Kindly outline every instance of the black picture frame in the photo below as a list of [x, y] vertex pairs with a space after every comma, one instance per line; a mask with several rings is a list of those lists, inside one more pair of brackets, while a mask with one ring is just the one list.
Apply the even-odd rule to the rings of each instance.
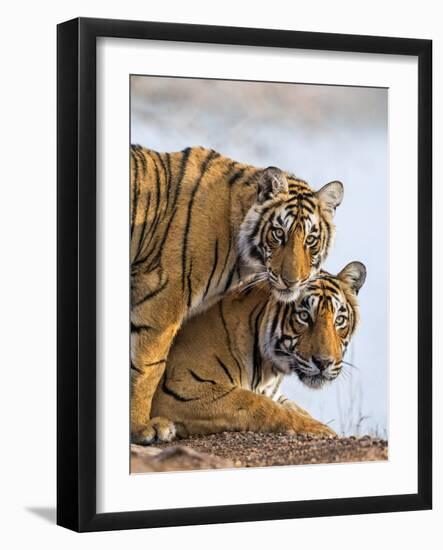
[[[57, 524], [77, 531], [92, 531], [327, 516], [431, 509], [432, 505], [432, 210], [432, 44], [431, 40], [348, 35], [135, 21], [78, 18], [58, 25], [57, 34], [58, 59], [57, 64], [57, 178], [58, 182], [57, 219], [58, 240], [57, 343]], [[416, 494], [236, 505], [98, 514], [96, 510], [96, 201], [96, 41], [98, 37], [126, 38], [351, 52], [406, 55], [418, 57], [418, 402], [418, 489]]]

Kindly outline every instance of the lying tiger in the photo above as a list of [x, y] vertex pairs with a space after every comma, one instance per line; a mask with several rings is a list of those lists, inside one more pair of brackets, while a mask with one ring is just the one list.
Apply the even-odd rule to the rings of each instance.
[[342, 183], [332, 181], [316, 193], [303, 181], [276, 168], [263, 169], [236, 162], [212, 150], [201, 148], [189, 148], [177, 153], [160, 153], [133, 145], [131, 152], [131, 371], [132, 378], [131, 411], [131, 433], [133, 442], [148, 444], [157, 438], [169, 440], [174, 434], [173, 424], [163, 418], [151, 417], [151, 400], [164, 371], [170, 346], [183, 321], [207, 307], [252, 272], [269, 281], [278, 300], [294, 300], [299, 285], [318, 270], [328, 254], [334, 233], [332, 220], [336, 207], [341, 203], [343, 192]]
[[278, 302], [266, 285], [240, 286], [202, 314], [187, 321], [179, 333], [170, 351], [165, 374], [153, 400], [152, 414], [169, 417], [175, 424], [178, 436], [185, 437], [191, 434], [204, 434], [229, 431], [277, 432], [326, 436], [335, 435], [332, 429], [313, 418], [305, 411], [281, 395], [279, 389], [283, 376], [295, 372], [303, 383], [312, 388], [318, 388], [336, 379], [342, 369], [342, 360], [358, 322], [357, 295], [366, 278], [366, 268], [359, 262], [351, 262], [336, 277], [322, 271], [303, 286], [296, 301], [289, 303]]

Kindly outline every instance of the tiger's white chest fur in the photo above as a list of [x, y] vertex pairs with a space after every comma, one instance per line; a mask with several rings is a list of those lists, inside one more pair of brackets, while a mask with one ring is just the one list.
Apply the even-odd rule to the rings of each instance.
[[284, 374], [276, 372], [271, 368], [273, 367], [266, 366], [262, 371], [259, 383], [258, 383], [253, 391], [256, 393], [267, 396], [276, 401], [278, 401], [281, 394], [280, 389], [281, 384], [283, 380]]

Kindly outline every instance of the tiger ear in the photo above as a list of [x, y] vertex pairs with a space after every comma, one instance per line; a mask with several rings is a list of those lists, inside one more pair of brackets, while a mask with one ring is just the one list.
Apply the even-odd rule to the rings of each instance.
[[258, 202], [262, 203], [277, 196], [280, 193], [284, 193], [288, 192], [288, 183], [284, 172], [275, 167], [269, 167], [264, 169], [260, 176], [258, 184]]
[[336, 207], [340, 205], [342, 201], [344, 192], [343, 184], [338, 181], [333, 181], [323, 186], [317, 193], [317, 197], [318, 197], [323, 208], [325, 210], [331, 214], [334, 214]]
[[363, 263], [356, 261], [350, 263], [344, 268], [340, 272], [336, 277], [349, 286], [356, 295], [365, 282], [367, 272], [365, 267]]

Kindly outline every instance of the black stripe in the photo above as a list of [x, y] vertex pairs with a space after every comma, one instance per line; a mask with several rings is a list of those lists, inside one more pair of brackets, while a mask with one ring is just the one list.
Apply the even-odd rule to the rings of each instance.
[[281, 214], [278, 214], [274, 221], [278, 221], [277, 222], [280, 226], [284, 226], [285, 225], [284, 222], [283, 217], [282, 219]]
[[214, 249], [214, 258], [212, 267], [210, 275], [208, 279], [206, 287], [203, 295], [203, 299], [205, 298], [208, 292], [217, 266], [218, 260], [218, 239], [216, 239]]
[[216, 354], [215, 357], [220, 366], [223, 370], [229, 379], [232, 384], [235, 384], [235, 382], [232, 376], [227, 367]]
[[253, 228], [249, 233], [248, 238], [249, 236], [249, 243], [251, 246], [255, 244], [254, 241], [257, 235], [261, 229], [262, 227], [262, 223], [264, 226], [267, 222], [268, 221], [264, 219], [264, 214], [261, 210], [260, 215], [257, 219], [255, 224]]
[[260, 307], [261, 303], [259, 301], [248, 315], [248, 321], [249, 331], [251, 335], [253, 335], [254, 329], [254, 316], [256, 312], [256, 310]]
[[182, 261], [182, 289], [185, 290], [186, 262], [187, 264], [187, 252], [189, 233], [192, 220], [192, 213], [193, 205], [197, 191], [204, 175], [207, 170], [210, 163], [213, 158], [219, 154], [212, 150], [211, 150], [210, 151], [203, 163], [202, 162], [200, 173], [196, 181], [193, 189], [191, 195], [188, 207], [187, 217], [183, 240]]
[[152, 329], [154, 327], [152, 327], [148, 325], [135, 325], [135, 324], [131, 322], [131, 332], [138, 333], [143, 331], [147, 331]]
[[232, 175], [228, 182], [229, 184], [229, 186], [231, 186], [240, 179], [243, 175], [245, 171], [245, 168], [242, 168], [240, 169]]
[[140, 374], [143, 374], [143, 371], [134, 365], [132, 361], [131, 362], [131, 368]]
[[152, 226], [149, 233], [150, 235], [149, 239], [147, 243], [148, 248], [152, 240], [156, 234], [156, 229], [158, 225], [160, 220], [159, 211], [161, 200], [161, 194], [159, 173], [157, 165], [153, 157], [151, 159], [154, 166], [155, 176], [156, 198], [155, 208], [154, 213]]
[[237, 266], [236, 262], [232, 267], [230, 271], [224, 288], [224, 292], [226, 292], [230, 287], [232, 283], [234, 274], [236, 270]]
[[260, 247], [260, 248], [253, 243], [252, 239], [248, 239], [248, 246], [249, 244], [250, 248], [248, 251], [249, 255], [260, 262], [264, 263], [264, 260], [263, 247]]
[[158, 365], [166, 362], [165, 358], [151, 363], [147, 363], [142, 366], [146, 367], [149, 367]]
[[[181, 190], [181, 186], [189, 156], [192, 150], [189, 146], [183, 153], [181, 161], [179, 178], [176, 185], [173, 202], [171, 207], [169, 207], [169, 196], [172, 195], [171, 188], [172, 181], [171, 170], [171, 162], [169, 153], [166, 153], [168, 167], [167, 171], [161, 155], [157, 151], [153, 151], [161, 164], [165, 177], [167, 191], [164, 195], [166, 201], [165, 205], [161, 205], [160, 197], [161, 188], [158, 170], [153, 158], [156, 175], [157, 201], [152, 226], [149, 235], [149, 240], [146, 247], [145, 246], [146, 235], [141, 247], [151, 249], [145, 257], [139, 261], [141, 263], [147, 261], [152, 254], [157, 251], [154, 260], [151, 260], [145, 272], [149, 271], [152, 265], [161, 255], [162, 249], [168, 235], [169, 228], [176, 213], [176, 204]], [[156, 232], [157, 227], [160, 221], [163, 221], [169, 209], [172, 213], [164, 230], [160, 242], [155, 243], [154, 246], [149, 246]], [[159, 205], [163, 207], [163, 215], [157, 215]]]
[[[289, 322], [290, 327], [293, 332], [294, 337], [298, 337], [297, 325], [295, 315], [292, 314], [287, 317], [287, 322]], [[311, 326], [312, 324], [308, 319], [308, 325]]]
[[138, 202], [139, 190], [138, 183], [139, 185], [139, 177], [138, 160], [137, 153], [133, 152], [132, 156], [134, 160], [134, 183], [133, 200], [131, 206], [132, 210], [131, 221], [131, 239], [133, 232], [135, 223], [137, 206]]
[[168, 152], [166, 153], [165, 154], [167, 166], [167, 170], [168, 176], [169, 181], [171, 181], [171, 162], [170, 155]]
[[265, 244], [266, 244], [268, 240], [267, 238], [269, 234], [269, 229], [271, 229], [273, 225], [273, 219], [275, 215], [274, 211], [263, 224], [261, 228], [261, 229], [259, 237], [259, 243], [263, 248]]
[[239, 373], [240, 385], [242, 385], [242, 367], [239, 362], [237, 358], [235, 356], [232, 349], [231, 340], [229, 332], [223, 313], [223, 301], [219, 301], [219, 310], [220, 316], [225, 332], [227, 341], [227, 345], [228, 349], [238, 368]]
[[182, 157], [180, 165], [179, 175], [177, 183], [178, 186], [180, 186], [185, 174], [186, 169], [192, 149], [192, 148], [188, 147], [182, 151], [183, 156]]
[[282, 307], [282, 303], [281, 302], [277, 302], [276, 307], [277, 305], [277, 309], [274, 312], [274, 318], [272, 323], [271, 332], [272, 337], [276, 331], [279, 319], [280, 312]]
[[160, 175], [160, 173], [157, 164], [154, 158], [152, 158], [153, 163], [155, 172], [155, 177], [156, 195], [157, 199], [156, 203], [156, 207], [154, 217], [155, 221], [157, 219], [158, 211], [159, 207], [160, 209], [161, 197]]
[[191, 255], [189, 262], [189, 269], [187, 275], [188, 293], [188, 297], [187, 302], [188, 308], [190, 308], [192, 303], [192, 257]]
[[205, 383], [209, 383], [213, 385], [217, 384], [216, 383], [216, 381], [209, 379], [205, 379], [201, 377], [191, 369], [188, 369], [189, 372], [194, 379], [199, 382]]
[[[145, 271], [146, 272], [150, 271], [154, 263], [158, 263], [162, 252], [163, 246], [168, 236], [169, 229], [175, 217], [177, 210], [176, 206], [181, 190], [182, 181], [185, 175], [186, 169], [192, 149], [193, 148], [187, 148], [182, 152], [182, 156], [180, 164], [179, 175], [175, 187], [174, 199], [170, 209], [172, 213], [168, 221], [166, 228], [164, 228], [163, 234], [161, 240], [155, 248], [144, 258], [140, 260], [140, 263], [147, 261], [153, 252], [157, 250], [155, 257], [150, 262]], [[170, 162], [170, 157], [167, 153], [168, 166], [169, 170], [171, 169]], [[156, 227], [155, 224], [151, 230], [151, 235]], [[172, 176], [170, 176], [170, 184], [172, 184]], [[144, 247], [144, 242], [142, 244]]]
[[[251, 232], [249, 233], [250, 243], [253, 244], [253, 241], [257, 236], [259, 232], [261, 233], [260, 242], [263, 242], [263, 234], [265, 226], [269, 223], [271, 217], [274, 213], [275, 209], [282, 205], [286, 201], [280, 200], [273, 200], [272, 204], [260, 210], [260, 215], [257, 220], [255, 225]], [[266, 219], [266, 215], [271, 212], [269, 216]], [[287, 212], [286, 215], [287, 218]]]
[[322, 278], [334, 287], [339, 290], [340, 290], [340, 286], [339, 283], [330, 277], [326, 276], [323, 275]]
[[[161, 153], [155, 152], [156, 155], [161, 165], [163, 171], [165, 182], [165, 187], [169, 189], [168, 175], [167, 171], [166, 166], [160, 154]], [[162, 219], [163, 219], [168, 209], [170, 193], [166, 192], [164, 195], [165, 199], [165, 204], [164, 206]]]
[[168, 395], [172, 397], [178, 401], [185, 402], [194, 401], [200, 399], [199, 397], [189, 398], [183, 396], [179, 394], [167, 387], [166, 382], [166, 378], [163, 379], [162, 387], [163, 391]]
[[161, 199], [160, 180], [158, 168], [153, 157], [150, 158], [154, 166], [155, 176], [156, 198], [155, 204], [154, 215], [152, 219], [152, 224], [150, 228], [148, 233], [146, 233], [146, 237], [149, 237], [145, 245], [145, 238], [143, 239], [142, 246], [152, 250], [155, 246], [154, 247], [150, 246], [153, 240], [157, 238], [157, 232], [156, 234], [157, 227], [160, 221], [160, 217], [158, 211], [160, 207]]
[[148, 300], [154, 297], [158, 294], [165, 289], [168, 284], [168, 278], [166, 278], [163, 284], [155, 290], [151, 292], [146, 295], [140, 300], [134, 304], [133, 303], [133, 307], [139, 306], [139, 305]]
[[325, 236], [325, 243], [323, 251], [327, 253], [329, 249], [331, 238], [331, 227], [329, 223], [324, 219], [322, 220], [325, 226], [324, 232]]
[[140, 148], [138, 151], [138, 157], [142, 164], [143, 168], [143, 174], [146, 175], [147, 171], [147, 164], [146, 155], [144, 154], [142, 149]]
[[[229, 222], [228, 227], [228, 248], [223, 265], [218, 278], [217, 287], [221, 282], [225, 273], [225, 269], [227, 268], [229, 258], [231, 253], [232, 243], [233, 240], [232, 235], [231, 225]], [[229, 187], [228, 201], [230, 212], [232, 209], [232, 192], [231, 187]]]
[[[185, 175], [186, 169], [192, 149], [188, 148], [183, 151], [183, 155], [181, 160], [178, 180], [177, 180], [173, 203], [171, 207], [172, 213], [170, 217], [166, 227], [164, 230], [163, 235], [158, 247], [158, 251], [155, 258], [151, 262], [151, 264], [155, 262], [161, 255], [162, 249], [168, 235], [169, 229], [175, 217], [177, 210], [176, 204], [181, 191], [181, 187], [183, 179]], [[169, 159], [169, 154], [167, 158]]]
[[260, 323], [262, 315], [267, 304], [265, 302], [256, 317], [254, 331], [253, 359], [253, 374], [251, 388], [254, 392], [258, 386], [261, 381], [262, 375], [262, 358], [259, 346], [259, 337]]
[[146, 238], [146, 232], [145, 234], [146, 228], [148, 215], [150, 204], [151, 197], [151, 193], [149, 192], [148, 191], [147, 198], [144, 218], [144, 222], [140, 233], [138, 247], [137, 251], [134, 258], [135, 260], [136, 261], [142, 249], [142, 246]]
[[290, 198], [286, 203], [288, 207], [296, 207], [300, 208], [305, 209], [312, 214], [314, 213], [316, 204], [311, 201], [300, 195], [295, 195]]
[[223, 394], [213, 399], [215, 400], [212, 401], [216, 401], [223, 398], [232, 392], [236, 389], [238, 388], [234, 387], [232, 388]]
[[287, 220], [291, 221], [290, 222], [290, 228], [288, 229], [291, 229], [294, 224], [294, 222], [297, 218], [297, 213], [294, 213], [291, 208], [287, 207], [286, 206], [284, 213], [284, 218], [286, 224]]
[[217, 285], [218, 286], [222, 280], [223, 277], [226, 269], [231, 252], [232, 244], [231, 230], [229, 227], [229, 233], [228, 248], [223, 265], [218, 278]]
[[[136, 263], [147, 263], [145, 267], [144, 272], [147, 273], [160, 265], [161, 254], [163, 250], [163, 246], [168, 236], [169, 227], [176, 213], [177, 209], [178, 208], [174, 208], [170, 218], [166, 227], [163, 232], [162, 238], [159, 244], [150, 251], [144, 258], [141, 259]], [[147, 262], [154, 252], [156, 252], [149, 262], [148, 264]]]
[[156, 151], [154, 152], [160, 163], [163, 169], [163, 171], [165, 175], [165, 180], [167, 183], [167, 171], [166, 166], [160, 154]]
[[307, 183], [301, 180], [289, 180], [288, 185], [289, 190], [291, 195], [297, 194], [307, 198], [315, 198], [316, 193], [311, 190], [310, 189]]
[[301, 203], [301, 207], [303, 210], [307, 210], [311, 215], [314, 214], [315, 208], [316, 207], [311, 206], [309, 202], [307, 201], [302, 201]]

